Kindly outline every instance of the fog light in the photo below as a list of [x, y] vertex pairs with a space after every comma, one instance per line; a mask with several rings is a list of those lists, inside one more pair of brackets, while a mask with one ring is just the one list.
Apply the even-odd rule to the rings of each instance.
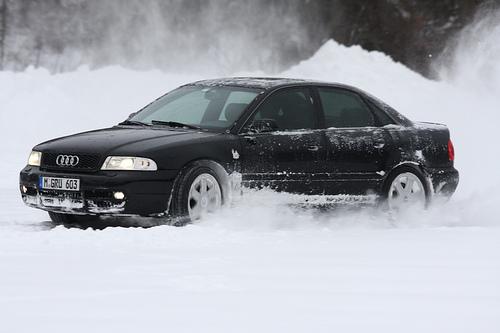
[[22, 185], [21, 189], [22, 193], [25, 193], [23, 194], [27, 193], [28, 190], [26, 186]]
[[123, 200], [125, 198], [125, 194], [122, 192], [114, 192], [113, 195], [115, 199], [119, 200]]

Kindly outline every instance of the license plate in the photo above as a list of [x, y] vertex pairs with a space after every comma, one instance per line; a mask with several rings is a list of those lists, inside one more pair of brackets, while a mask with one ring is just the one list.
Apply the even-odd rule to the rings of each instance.
[[39, 189], [49, 189], [67, 191], [80, 191], [80, 180], [78, 179], [67, 178], [49, 177], [40, 177], [39, 182]]

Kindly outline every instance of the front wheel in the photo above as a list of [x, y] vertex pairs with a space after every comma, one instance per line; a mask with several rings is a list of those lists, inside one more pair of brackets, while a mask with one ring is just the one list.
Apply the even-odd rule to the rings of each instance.
[[222, 194], [220, 186], [216, 178], [211, 173], [200, 173], [191, 184], [188, 196], [188, 213], [191, 220], [198, 220], [209, 212], [214, 212], [220, 208], [222, 204]]
[[171, 206], [170, 213], [175, 219], [175, 225], [182, 225], [191, 221], [195, 221], [201, 219], [209, 213], [215, 212], [221, 208], [223, 204], [227, 190], [228, 180], [227, 174], [223, 168], [218, 164], [212, 161], [204, 160], [198, 161], [187, 167], [180, 173], [175, 182], [171, 200]]
[[384, 192], [385, 192], [387, 205], [391, 211], [402, 211], [410, 208], [419, 209], [425, 209], [427, 206], [430, 198], [427, 183], [423, 175], [419, 172], [409, 167], [402, 167], [391, 175], [387, 180]]

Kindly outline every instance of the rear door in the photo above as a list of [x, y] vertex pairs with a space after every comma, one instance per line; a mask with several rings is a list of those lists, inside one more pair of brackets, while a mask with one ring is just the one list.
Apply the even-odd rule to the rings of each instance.
[[345, 193], [354, 194], [365, 194], [377, 190], [384, 175], [385, 165], [388, 150], [391, 145], [391, 140], [383, 126], [391, 122], [390, 118], [385, 118], [372, 110], [359, 94], [350, 90], [333, 87], [318, 87], [317, 91], [324, 117], [324, 127], [327, 149], [327, 159], [328, 179], [326, 183], [326, 193], [333, 194]]
[[242, 151], [241, 161], [242, 165], [243, 181], [249, 184], [268, 185], [275, 189], [299, 193], [318, 193], [318, 187], [316, 183], [320, 184], [325, 171], [326, 149], [324, 135], [319, 127], [319, 106], [315, 105], [312, 96], [312, 89], [308, 87], [296, 87], [278, 90], [267, 97], [255, 112], [244, 127], [240, 136]]

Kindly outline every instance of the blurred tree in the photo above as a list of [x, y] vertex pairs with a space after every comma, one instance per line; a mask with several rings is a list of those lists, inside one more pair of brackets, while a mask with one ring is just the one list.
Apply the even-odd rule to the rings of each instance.
[[336, 7], [343, 11], [343, 16], [341, 20], [329, 21], [330, 36], [341, 43], [348, 45], [358, 44], [368, 50], [378, 50], [390, 55], [394, 59], [405, 64], [411, 68], [427, 75], [432, 75], [430, 68], [433, 58], [441, 53], [447, 40], [465, 26], [473, 17], [480, 5], [484, 5], [492, 1], [470, 0], [376, 0], [372, 1], [356, 0], [340, 1]]
[[31, 65], [47, 67], [53, 72], [71, 70], [83, 64], [95, 67], [116, 64], [140, 69], [151, 68], [191, 71], [201, 69], [229, 73], [245, 70], [279, 71], [311, 56], [330, 37], [345, 45], [360, 44], [364, 49], [382, 51], [411, 68], [431, 77], [430, 65], [435, 57], [442, 53], [448, 40], [474, 18], [475, 13], [482, 6], [499, 4], [500, 0], [254, 0], [63, 0], [0, 0], [0, 69], [21, 70]]
[[0, 70], [3, 70], [4, 66], [5, 41], [5, 40], [7, 25], [6, 18], [7, 20], [7, 0], [2, 0], [0, 6]]

